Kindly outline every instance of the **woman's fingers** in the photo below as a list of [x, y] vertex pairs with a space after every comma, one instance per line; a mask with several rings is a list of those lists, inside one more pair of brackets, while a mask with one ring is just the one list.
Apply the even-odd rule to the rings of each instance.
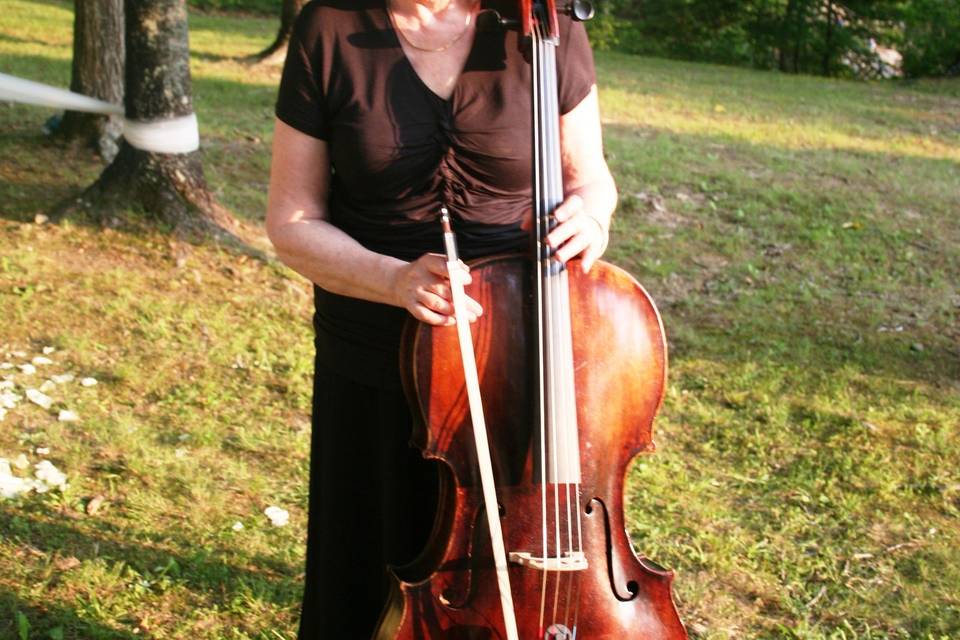
[[[419, 306], [432, 314], [449, 318], [451, 322], [444, 322], [444, 324], [452, 324], [455, 311], [450, 290], [447, 285], [438, 284], [418, 292], [417, 302]], [[466, 295], [467, 316], [469, 322], [474, 323], [482, 314], [482, 306], [476, 301]]]
[[441, 296], [428, 289], [421, 289], [418, 293], [417, 298], [417, 302], [421, 305], [432, 311], [446, 315], [453, 315], [454, 309], [452, 302], [448, 299]]
[[[425, 254], [405, 268], [403, 282], [400, 286], [403, 304], [417, 319], [429, 324], [443, 326], [455, 324], [455, 311], [452, 302], [452, 294], [446, 258], [439, 254]], [[468, 320], [473, 323], [482, 313], [482, 306], [467, 295], [466, 306]], [[469, 268], [461, 262], [462, 280], [468, 285], [472, 279], [469, 273]]]
[[437, 313], [429, 309], [422, 305], [415, 305], [410, 311], [414, 317], [424, 323], [436, 326], [447, 326], [455, 324], [455, 320], [453, 316], [446, 315]]
[[558, 260], [565, 263], [569, 260], [581, 254], [592, 245], [592, 239], [589, 233], [582, 232], [578, 232], [567, 240], [556, 251], [555, 255]]
[[555, 251], [556, 258], [565, 263], [575, 257], [580, 256], [583, 261], [582, 267], [586, 272], [602, 254], [605, 248], [607, 232], [600, 221], [582, 211], [581, 206], [577, 213], [563, 221], [547, 236], [547, 242]]
[[578, 194], [574, 194], [569, 197], [555, 209], [554, 216], [558, 222], [563, 222], [570, 219], [579, 214], [584, 210], [584, 205], [583, 199]]

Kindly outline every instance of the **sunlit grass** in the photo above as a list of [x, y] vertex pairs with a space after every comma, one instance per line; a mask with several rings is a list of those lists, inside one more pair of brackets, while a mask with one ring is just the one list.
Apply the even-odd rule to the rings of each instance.
[[[676, 569], [679, 607], [695, 636], [709, 638], [960, 638], [960, 476], [960, 318], [960, 92], [957, 83], [863, 84], [605, 54], [597, 57], [608, 156], [622, 195], [609, 257], [637, 275], [661, 306], [671, 348], [671, 383], [657, 429], [658, 452], [629, 469], [627, 516], [637, 549]], [[0, 503], [0, 638], [18, 638], [17, 614], [30, 624], [30, 638], [154, 638], [293, 638], [302, 577], [311, 351], [308, 287], [287, 271], [210, 247], [188, 245], [158, 232], [127, 234], [75, 225], [36, 225], [33, 218], [94, 179], [101, 167], [91, 154], [62, 152], [38, 132], [52, 110], [0, 104], [0, 353], [54, 346], [57, 367], [97, 377], [97, 387], [63, 389], [57, 399], [81, 415], [81, 423], [63, 423], [35, 406], [10, 412], [0, 426], [0, 456], [9, 458], [41, 448], [70, 478], [67, 493]], [[251, 68], [235, 58], [259, 51], [274, 35], [274, 19], [192, 14], [193, 85], [208, 180], [223, 202], [252, 222], [263, 216], [277, 68]], [[71, 4], [12, 0], [0, 13], [0, 69], [64, 87], [69, 83]], [[291, 525], [274, 529], [261, 512], [272, 503], [290, 510]], [[90, 497], [106, 500], [99, 512], [86, 514]]]

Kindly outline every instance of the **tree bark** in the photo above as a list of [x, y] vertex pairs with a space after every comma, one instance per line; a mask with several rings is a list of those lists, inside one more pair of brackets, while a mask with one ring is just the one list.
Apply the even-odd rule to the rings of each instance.
[[824, 42], [824, 53], [822, 61], [822, 75], [827, 76], [831, 76], [834, 51], [834, 32], [836, 17], [832, 0], [827, 0], [827, 11]]
[[[75, 0], [71, 91], [118, 104], [123, 101], [124, 36], [123, 0]], [[57, 130], [58, 137], [69, 142], [94, 148], [109, 163], [117, 153], [118, 147], [117, 142], [123, 126], [120, 117], [67, 111]]]
[[788, 0], [783, 20], [780, 27], [779, 67], [781, 72], [790, 72], [788, 56], [794, 42], [795, 20], [795, 16], [798, 11], [798, 0]]
[[[122, 215], [131, 212], [181, 231], [197, 232], [201, 235], [237, 234], [241, 229], [234, 217], [219, 205], [208, 189], [204, 175], [199, 151], [179, 154], [155, 153], [135, 148], [124, 139], [117, 155], [95, 183], [78, 198], [59, 209], [58, 217], [78, 208], [84, 210], [97, 222], [111, 224], [119, 223]], [[193, 113], [189, 55], [186, 0], [131, 0], [125, 6], [126, 48], [125, 93], [124, 103], [127, 120], [149, 122], [187, 116]]]
[[250, 61], [258, 63], [271, 64], [280, 63], [284, 61], [295, 21], [301, 10], [308, 0], [283, 0], [281, 10], [281, 23], [274, 42], [264, 50], [250, 57]]

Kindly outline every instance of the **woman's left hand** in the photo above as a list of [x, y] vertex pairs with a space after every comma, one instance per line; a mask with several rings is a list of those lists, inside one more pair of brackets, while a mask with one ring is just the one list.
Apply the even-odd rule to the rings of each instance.
[[547, 236], [547, 243], [555, 252], [556, 257], [564, 263], [575, 257], [581, 257], [581, 267], [584, 273], [588, 272], [595, 262], [601, 257], [607, 246], [609, 230], [608, 229], [609, 221], [602, 221], [585, 211], [583, 198], [575, 194], [570, 196], [556, 209], [554, 214], [558, 224]]

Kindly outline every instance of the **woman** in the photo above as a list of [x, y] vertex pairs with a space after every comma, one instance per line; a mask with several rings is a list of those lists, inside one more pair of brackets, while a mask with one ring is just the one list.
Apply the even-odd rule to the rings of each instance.
[[[409, 315], [436, 326], [454, 323], [438, 221], [441, 205], [450, 208], [463, 259], [527, 248], [528, 235], [521, 226], [531, 207], [531, 123], [530, 68], [520, 50], [517, 32], [478, 28], [479, 0], [315, 0], [302, 9], [285, 65], [278, 98], [266, 229], [282, 261], [315, 283], [316, 367], [314, 389], [307, 564], [299, 638], [365, 639], [371, 637], [387, 595], [386, 565], [407, 562], [424, 546], [435, 512], [437, 474], [408, 444], [410, 419], [399, 383], [397, 355], [401, 325]], [[562, 151], [566, 199], [555, 215], [560, 223], [547, 239], [564, 261], [579, 255], [586, 270], [602, 255], [617, 194], [603, 157], [592, 57], [583, 27], [562, 17], [558, 56]], [[484, 311], [471, 299], [472, 320]]]

